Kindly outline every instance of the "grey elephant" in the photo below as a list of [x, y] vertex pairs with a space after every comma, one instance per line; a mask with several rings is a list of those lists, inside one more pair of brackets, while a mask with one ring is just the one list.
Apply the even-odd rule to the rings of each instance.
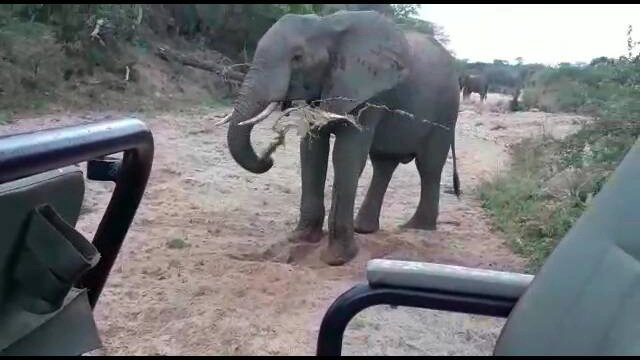
[[[453, 178], [456, 195], [460, 194], [455, 155], [454, 136], [459, 104], [459, 90], [452, 56], [438, 42], [421, 34], [402, 32], [389, 20], [374, 11], [341, 11], [324, 17], [313, 15], [285, 15], [270, 28], [259, 41], [251, 67], [245, 78], [233, 110], [222, 122], [229, 122], [228, 146], [233, 159], [246, 170], [258, 174], [268, 171], [274, 163], [269, 154], [257, 155], [251, 144], [250, 137], [253, 125], [264, 119], [277, 108], [284, 109], [293, 101], [305, 100], [324, 110], [343, 115], [356, 113], [368, 103], [383, 105], [390, 109], [400, 109], [412, 114], [413, 118], [383, 109], [368, 107], [361, 112], [358, 127], [347, 121], [334, 121], [302, 139], [300, 147], [302, 191], [298, 226], [287, 238], [292, 242], [318, 242], [322, 239], [325, 214], [324, 195], [331, 134], [335, 135], [333, 163], [335, 173], [331, 207], [328, 216], [329, 243], [320, 256], [329, 265], [342, 265], [358, 254], [353, 232], [370, 233], [379, 230], [379, 217], [383, 198], [394, 171], [399, 164], [415, 160], [421, 179], [421, 192], [418, 209], [404, 227], [435, 230], [439, 203], [441, 173], [451, 147], [454, 169]], [[375, 170], [366, 197], [354, 223], [354, 204], [358, 182], [368, 155]]]
[[476, 93], [480, 95], [480, 99], [484, 102], [486, 100], [488, 89], [488, 80], [486, 76], [481, 74], [476, 75], [464, 74], [460, 79], [460, 87], [463, 92], [463, 99], [468, 99], [472, 93]]

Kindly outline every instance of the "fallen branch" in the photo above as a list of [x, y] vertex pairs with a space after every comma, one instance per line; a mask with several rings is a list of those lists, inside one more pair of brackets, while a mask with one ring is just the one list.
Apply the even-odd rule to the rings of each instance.
[[125, 82], [129, 81], [130, 75], [130, 70], [129, 66], [126, 66], [125, 69], [126, 69], [125, 78]]
[[140, 25], [142, 23], [143, 15], [143, 9], [142, 4], [139, 4], [138, 9], [138, 13], [137, 22], [136, 20], [137, 25]]
[[105, 20], [103, 19], [98, 19], [94, 28], [94, 29], [90, 35], [90, 39], [91, 38], [95, 40], [96, 38], [100, 43], [101, 45], [106, 46], [99, 34], [101, 29], [101, 26], [104, 24]]
[[157, 47], [156, 52], [157, 56], [166, 61], [175, 61], [184, 65], [215, 73], [223, 78], [226, 82], [234, 82], [241, 83], [244, 79], [244, 74], [241, 72], [233, 70], [233, 67], [247, 64], [239, 64], [228, 66], [201, 61], [197, 59], [183, 55], [162, 47]]

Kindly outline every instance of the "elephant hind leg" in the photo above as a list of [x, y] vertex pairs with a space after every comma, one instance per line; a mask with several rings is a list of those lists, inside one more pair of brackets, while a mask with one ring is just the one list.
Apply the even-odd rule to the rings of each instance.
[[416, 156], [416, 164], [421, 180], [421, 192], [418, 207], [412, 218], [405, 224], [400, 227], [404, 228], [410, 228], [426, 230], [435, 230], [439, 209], [440, 184], [442, 172], [450, 147], [451, 137], [438, 133], [433, 133], [429, 136], [427, 147]]
[[371, 160], [373, 168], [373, 176], [369, 187], [367, 193], [358, 213], [355, 224], [355, 231], [359, 233], [372, 233], [379, 230], [379, 221], [380, 213], [384, 197], [393, 173], [399, 164], [399, 160], [391, 158], [377, 158], [371, 155]]
[[463, 100], [469, 100], [473, 92], [473, 91], [467, 88], [463, 94]]

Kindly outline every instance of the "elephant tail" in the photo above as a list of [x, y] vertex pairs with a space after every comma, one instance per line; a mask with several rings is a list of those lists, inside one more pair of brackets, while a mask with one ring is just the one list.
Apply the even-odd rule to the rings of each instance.
[[457, 169], [457, 165], [455, 149], [455, 134], [454, 134], [451, 145], [452, 156], [453, 166], [453, 180], [454, 192], [457, 198], [459, 199], [461, 194], [459, 177]]

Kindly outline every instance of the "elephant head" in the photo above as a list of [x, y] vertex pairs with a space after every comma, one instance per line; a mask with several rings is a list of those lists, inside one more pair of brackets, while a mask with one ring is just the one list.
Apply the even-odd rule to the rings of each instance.
[[315, 15], [284, 15], [263, 36], [258, 43], [251, 67], [244, 80], [232, 112], [224, 121], [230, 123], [227, 139], [231, 155], [240, 166], [253, 173], [264, 173], [274, 165], [270, 155], [258, 156], [252, 146], [250, 139], [252, 127], [258, 122], [264, 119], [280, 105], [284, 107], [296, 100], [312, 101], [341, 98], [320, 103], [321, 109], [345, 115], [361, 103], [381, 92], [391, 88], [407, 77], [409, 53], [406, 39], [390, 20], [373, 11], [342, 11], [321, 18]]

